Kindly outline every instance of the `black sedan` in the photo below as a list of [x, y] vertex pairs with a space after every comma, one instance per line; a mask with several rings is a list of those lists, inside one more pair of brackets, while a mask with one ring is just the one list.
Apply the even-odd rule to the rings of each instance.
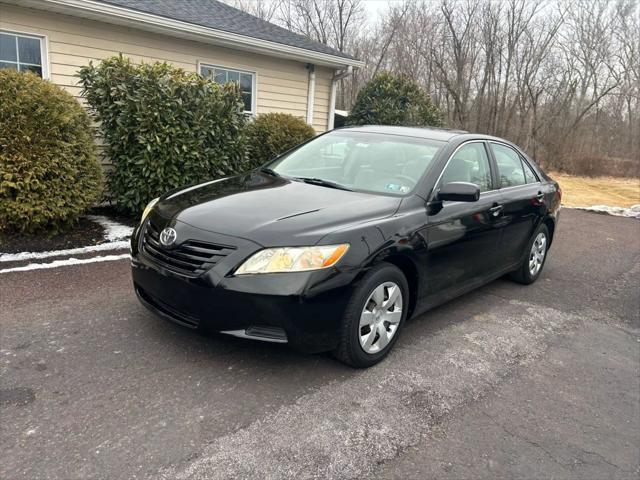
[[353, 366], [366, 367], [381, 361], [393, 347], [406, 319], [506, 274], [520, 283], [529, 284], [539, 278], [558, 223], [561, 189], [521, 149], [503, 139], [457, 131], [412, 128], [367, 126], [334, 130], [301, 145], [254, 171], [176, 190], [150, 202], [132, 238], [132, 268], [134, 287], [141, 302], [153, 311], [184, 326], [258, 340], [285, 343], [308, 352], [333, 351], [338, 358]]

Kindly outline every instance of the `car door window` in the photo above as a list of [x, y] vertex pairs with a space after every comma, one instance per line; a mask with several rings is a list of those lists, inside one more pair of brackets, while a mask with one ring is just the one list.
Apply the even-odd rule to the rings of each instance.
[[527, 162], [523, 160], [522, 163], [523, 163], [525, 178], [527, 184], [536, 183], [539, 181], [536, 175], [531, 167]]
[[500, 182], [500, 188], [512, 187], [526, 184], [525, 172], [523, 167], [523, 163], [518, 153], [511, 148], [500, 144], [492, 143], [491, 146], [496, 160]]
[[464, 145], [457, 150], [446, 166], [442, 176], [440, 186], [452, 182], [466, 182], [475, 184], [479, 187], [481, 192], [492, 190], [491, 178], [491, 174], [487, 152], [483, 143], [479, 142], [475, 142]]

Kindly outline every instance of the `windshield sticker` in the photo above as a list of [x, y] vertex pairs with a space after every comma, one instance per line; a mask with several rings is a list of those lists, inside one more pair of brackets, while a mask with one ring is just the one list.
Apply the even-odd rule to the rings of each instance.
[[407, 186], [390, 183], [384, 187], [388, 190], [395, 191], [403, 193], [406, 193], [410, 191], [410, 187]]

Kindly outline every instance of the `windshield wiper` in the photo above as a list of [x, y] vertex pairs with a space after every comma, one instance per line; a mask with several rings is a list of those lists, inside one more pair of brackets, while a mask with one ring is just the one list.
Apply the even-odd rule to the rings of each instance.
[[261, 166], [260, 171], [268, 174], [275, 177], [279, 177], [282, 176], [272, 169], [268, 167], [262, 167]]
[[293, 177], [297, 180], [310, 184], [328, 187], [343, 190], [349, 191], [353, 191], [353, 190], [343, 185], [330, 181], [319, 178], [307, 177]]

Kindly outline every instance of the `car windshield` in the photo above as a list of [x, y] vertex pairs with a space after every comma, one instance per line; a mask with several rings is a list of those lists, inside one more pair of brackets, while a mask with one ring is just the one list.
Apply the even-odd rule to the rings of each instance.
[[323, 135], [266, 165], [265, 168], [279, 175], [329, 187], [394, 195], [404, 195], [411, 192], [432, 162], [437, 152], [445, 142], [419, 138], [342, 130]]

